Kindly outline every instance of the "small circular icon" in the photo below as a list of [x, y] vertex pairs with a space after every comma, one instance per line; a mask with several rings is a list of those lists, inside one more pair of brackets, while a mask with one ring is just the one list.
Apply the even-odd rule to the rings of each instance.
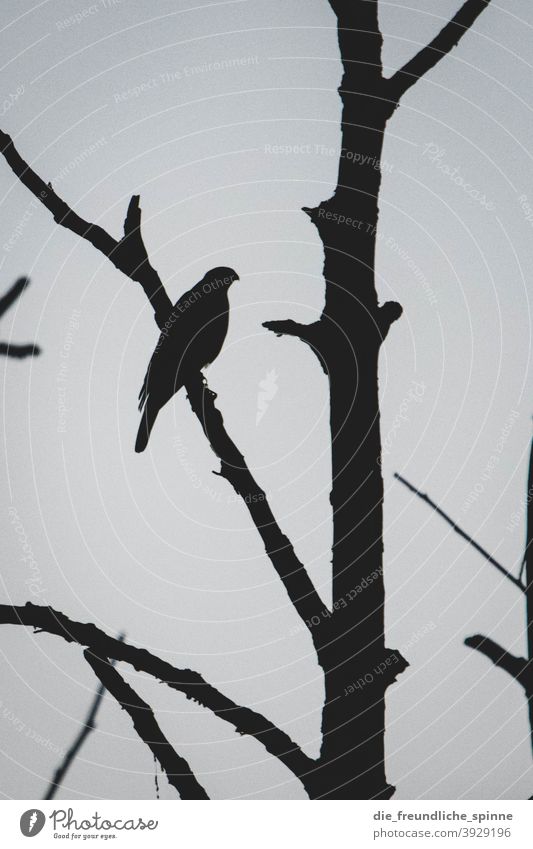
[[23, 813], [20, 819], [20, 829], [23, 835], [27, 837], [33, 837], [40, 833], [44, 826], [46, 821], [45, 813], [38, 809], [29, 809]]

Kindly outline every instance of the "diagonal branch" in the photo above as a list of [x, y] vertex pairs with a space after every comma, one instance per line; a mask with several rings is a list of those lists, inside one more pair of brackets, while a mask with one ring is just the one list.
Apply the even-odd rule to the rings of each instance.
[[[83, 723], [82, 729], [66, 753], [62, 761], [56, 770], [50, 783], [46, 794], [43, 798], [46, 800], [50, 800], [54, 798], [68, 771], [85, 741], [92, 731], [96, 730], [96, 717], [105, 693], [105, 687], [101, 684], [97, 690], [86, 717]], [[120, 634], [118, 639], [121, 643], [124, 639], [124, 634]]]
[[105, 691], [105, 687], [100, 685], [96, 693], [88, 714], [84, 721], [82, 729], [67, 752], [61, 763], [55, 771], [47, 790], [46, 794], [43, 798], [46, 800], [51, 800], [55, 798], [56, 793], [63, 781], [65, 776], [78, 754], [85, 741], [90, 734], [96, 727], [96, 716], [103, 698]]
[[426, 503], [451, 526], [456, 533], [465, 540], [514, 585], [523, 592], [526, 590], [525, 585], [504, 567], [446, 514], [427, 494], [421, 492], [398, 473], [394, 473], [394, 477]]
[[491, 0], [467, 0], [451, 20], [426, 47], [421, 50], [388, 80], [387, 85], [389, 96], [394, 102], [398, 102], [405, 92], [427, 73], [438, 64], [443, 57], [449, 54], [471, 27], [481, 13], [489, 4]]
[[320, 614], [324, 606], [304, 566], [298, 558], [290, 541], [282, 532], [271, 510], [265, 493], [257, 483], [250, 471], [243, 456], [225, 429], [223, 417], [215, 405], [216, 394], [209, 389], [201, 374], [189, 380], [186, 386], [190, 406], [197, 417], [213, 450], [221, 462], [220, 475], [228, 481], [243, 500], [265, 546], [266, 552], [285, 588], [294, 607], [313, 635], [311, 618]]
[[[203, 417], [204, 406], [209, 415], [209, 436], [212, 446], [222, 462], [222, 473], [243, 497], [264, 543], [269, 556], [283, 582], [296, 609], [304, 621], [320, 614], [323, 606], [317, 593], [303, 566], [298, 559], [290, 542], [281, 532], [267, 503], [265, 493], [258, 487], [246, 465], [242, 455], [225, 431], [222, 418], [208, 392], [204, 394], [200, 377], [197, 385], [192, 382], [189, 397], [193, 410], [199, 418], [207, 436], [206, 423]], [[124, 224], [124, 235], [118, 242], [103, 229], [81, 218], [55, 192], [50, 184], [46, 184], [28, 165], [19, 154], [9, 136], [0, 131], [1, 152], [15, 174], [53, 215], [55, 221], [86, 240], [111, 260], [115, 266], [130, 278], [141, 284], [154, 309], [157, 323], [162, 328], [172, 310], [172, 304], [157, 273], [150, 264], [147, 252], [141, 234], [141, 213], [138, 194], [132, 197]]]
[[62, 198], [57, 195], [50, 183], [46, 183], [24, 160], [17, 151], [10, 136], [0, 130], [0, 151], [15, 175], [52, 214], [56, 222], [90, 243], [110, 260], [115, 267], [131, 279], [141, 284], [154, 310], [157, 323], [162, 327], [172, 309], [172, 305], [158, 274], [149, 263], [145, 247], [140, 234], [140, 217], [139, 196], [134, 195], [130, 202], [124, 228], [124, 236], [117, 240], [101, 227], [85, 220], [75, 213]]
[[525, 658], [515, 656], [504, 649], [497, 643], [491, 639], [482, 635], [475, 635], [465, 639], [465, 645], [479, 652], [492, 661], [495, 666], [504, 670], [522, 686], [529, 697], [533, 694], [531, 663]]
[[51, 607], [36, 605], [29, 602], [23, 606], [0, 605], [0, 624], [22, 625], [32, 627], [38, 632], [44, 632], [58, 636], [69, 642], [90, 648], [100, 656], [128, 663], [137, 670], [152, 676], [213, 712], [218, 717], [232, 725], [239, 734], [252, 736], [272, 755], [277, 758], [300, 779], [313, 767], [314, 761], [303, 753], [287, 734], [275, 726], [263, 716], [249, 708], [239, 706], [203, 679], [199, 673], [188, 669], [179, 669], [149, 652], [113, 638], [92, 624], [75, 622]]
[[[102, 228], [82, 219], [55, 192], [50, 184], [46, 184], [29, 166], [18, 153], [10, 136], [0, 131], [1, 152], [14, 173], [20, 180], [53, 215], [55, 221], [89, 242], [127, 276], [141, 284], [154, 309], [156, 321], [162, 328], [172, 310], [172, 304], [157, 273], [150, 264], [141, 233], [141, 213], [138, 194], [131, 198], [124, 226], [124, 235], [118, 242]], [[255, 482], [245, 463], [244, 458], [225, 431], [222, 418], [211, 399], [206, 408], [209, 412], [210, 438], [215, 451], [222, 461], [222, 473], [243, 496], [253, 519], [265, 544], [268, 554], [283, 582], [295, 607], [305, 622], [321, 612], [323, 606], [303, 566], [299, 561], [288, 539], [281, 533], [267, 503], [265, 494]], [[197, 392], [191, 380], [190, 404], [207, 434], [202, 412], [204, 405], [204, 394], [200, 378]], [[29, 354], [29, 348], [11, 353], [22, 356]]]
[[153, 754], [166, 774], [169, 782], [178, 792], [183, 800], [205, 800], [209, 797], [194, 775], [187, 761], [176, 752], [162, 732], [149, 705], [141, 699], [133, 689], [112, 666], [108, 659], [101, 657], [90, 649], [84, 650], [84, 656], [103, 686], [105, 687], [132, 719], [136, 732]]
[[29, 278], [25, 277], [21, 277], [15, 281], [15, 282], [0, 299], [0, 317], [2, 317], [6, 312], [20, 297], [30, 282]]

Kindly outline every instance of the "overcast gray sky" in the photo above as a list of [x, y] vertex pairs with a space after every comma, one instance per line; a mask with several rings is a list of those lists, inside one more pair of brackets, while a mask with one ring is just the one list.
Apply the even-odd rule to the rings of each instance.
[[[520, 594], [391, 477], [398, 470], [429, 493], [507, 566], [517, 572], [523, 549], [527, 458], [531, 432], [529, 283], [533, 262], [532, 82], [533, 10], [527, 0], [493, 1], [455, 52], [410, 92], [390, 123], [385, 145], [378, 260], [379, 296], [399, 300], [406, 312], [390, 333], [381, 357], [386, 518], [387, 645], [400, 648], [412, 665], [388, 692], [387, 773], [400, 798], [529, 798], [533, 781], [525, 699], [511, 679], [462, 645], [469, 633], [487, 633], [514, 652], [524, 654], [524, 611]], [[334, 17], [326, 0], [233, 0], [226, 2], [87, 0], [3, 3], [0, 33], [4, 104], [0, 106], [0, 126], [14, 137], [21, 153], [83, 215], [119, 236], [130, 195], [140, 193], [148, 251], [174, 299], [214, 265], [231, 265], [242, 277], [231, 290], [231, 323], [224, 349], [208, 374], [229, 428], [326, 601], [330, 599], [330, 546], [327, 380], [306, 345], [266, 333], [260, 322], [276, 318], [316, 319], [323, 303], [322, 250], [316, 231], [301, 210], [329, 196], [335, 181], [339, 142], [339, 60]], [[246, 511], [231, 492], [183, 397], [178, 397], [159, 417], [148, 452], [135, 456], [136, 398], [158, 333], [143, 293], [90, 247], [58, 227], [0, 161], [2, 288], [25, 272], [33, 284], [2, 322], [0, 339], [38, 342], [44, 354], [33, 362], [3, 361], [0, 496], [3, 548], [2, 599], [47, 603], [81, 621], [91, 621], [176, 663], [196, 669], [238, 702], [254, 706], [288, 731], [310, 754], [318, 754], [322, 684], [312, 647], [266, 557]], [[78, 648], [15, 626], [0, 630], [2, 666], [0, 705], [1, 793], [7, 798], [38, 798], [86, 711], [96, 683]], [[156, 710], [161, 725], [213, 798], [304, 798], [299, 785], [262, 748], [177, 695], [126, 668], [121, 670]], [[98, 725], [68, 776], [63, 798], [149, 798], [155, 795], [153, 762], [115, 702], [106, 698]], [[387, 73], [401, 65], [460, 8], [457, 0], [392, 0], [380, 3]], [[30, 546], [34, 562], [23, 560], [22, 542]], [[176, 797], [163, 779], [162, 798]]]

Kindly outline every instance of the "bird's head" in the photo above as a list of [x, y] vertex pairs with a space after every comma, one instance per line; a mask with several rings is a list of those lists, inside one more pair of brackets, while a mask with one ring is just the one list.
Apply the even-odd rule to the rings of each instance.
[[214, 288], [227, 288], [235, 281], [240, 279], [235, 270], [229, 267], [217, 267], [212, 269], [206, 274], [205, 279], [210, 281]]

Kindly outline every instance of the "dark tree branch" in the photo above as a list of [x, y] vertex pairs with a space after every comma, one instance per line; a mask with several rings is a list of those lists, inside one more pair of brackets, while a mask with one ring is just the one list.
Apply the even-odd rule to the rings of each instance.
[[56, 222], [90, 243], [110, 260], [115, 267], [131, 279], [140, 283], [153, 307], [157, 324], [162, 327], [172, 309], [172, 304], [158, 275], [149, 262], [140, 232], [140, 219], [139, 196], [133, 196], [130, 202], [124, 228], [124, 235], [120, 240], [116, 240], [101, 227], [85, 220], [76, 214], [63, 199], [58, 196], [51, 185], [38, 176], [22, 158], [16, 149], [10, 136], [0, 130], [0, 151], [16, 176], [52, 214]]
[[426, 503], [451, 526], [456, 533], [465, 540], [514, 585], [524, 593], [526, 589], [522, 582], [506, 569], [471, 537], [454, 522], [435, 502], [430, 499], [428, 495], [421, 492], [398, 473], [394, 473], [394, 477]]
[[18, 359], [22, 359], [31, 356], [37, 356], [42, 352], [38, 345], [28, 344], [20, 345], [22, 344], [4, 343], [0, 342], [0, 355]]
[[284, 335], [294, 336], [308, 342], [312, 339], [314, 333], [320, 326], [318, 322], [314, 324], [307, 325], [296, 322], [293, 320], [290, 319], [286, 320], [278, 320], [263, 322], [264, 327], [279, 336]]
[[475, 635], [464, 640], [466, 646], [479, 652], [492, 661], [495, 666], [504, 670], [519, 683], [524, 688], [526, 695], [531, 696], [533, 692], [531, 664], [526, 658], [515, 656], [504, 649], [497, 643], [491, 639], [482, 635]]
[[195, 380], [190, 379], [186, 386], [189, 402], [214, 452], [221, 461], [220, 475], [228, 481], [244, 502], [265, 546], [266, 552], [284, 586], [295, 609], [314, 636], [310, 621], [313, 616], [320, 614], [324, 606], [305, 568], [298, 558], [290, 541], [281, 531], [269, 506], [266, 495], [254, 479], [242, 454], [226, 432], [223, 417], [215, 405], [216, 394], [209, 389], [201, 373]]
[[252, 736], [272, 755], [277, 758], [298, 777], [302, 778], [314, 765], [314, 761], [305, 755], [289, 736], [260, 714], [248, 708], [239, 706], [204, 680], [200, 674], [192, 670], [176, 668], [146, 650], [137, 648], [111, 637], [92, 624], [76, 622], [50, 607], [35, 605], [29, 602], [23, 606], [0, 605], [0, 624], [24, 625], [35, 628], [37, 633], [44, 632], [58, 636], [68, 642], [91, 648], [97, 655], [128, 663], [137, 670], [152, 676], [213, 712], [217, 716], [232, 725], [239, 734]]
[[[29, 277], [21, 277], [10, 287], [6, 293], [0, 300], [0, 317], [2, 317], [7, 311], [20, 297], [30, 283]], [[10, 343], [4, 343], [0, 342], [0, 356], [5, 356], [13, 358], [22, 359], [31, 356], [37, 356], [40, 352], [40, 348], [32, 344], [27, 344], [23, 345]]]
[[207, 800], [209, 797], [194, 775], [187, 761], [176, 752], [162, 732], [149, 705], [141, 699], [133, 689], [112, 666], [107, 658], [102, 658], [90, 648], [83, 652], [86, 659], [101, 683], [110, 693], [131, 718], [136, 732], [159, 762], [169, 782], [178, 792], [183, 800]]
[[421, 50], [388, 80], [387, 85], [389, 96], [394, 102], [398, 102], [405, 92], [433, 68], [437, 65], [440, 60], [451, 52], [474, 23], [480, 14], [489, 4], [491, 0], [467, 0], [451, 20], [426, 47]]
[[[141, 213], [138, 194], [132, 197], [124, 224], [124, 237], [118, 241], [113, 238], [102, 228], [82, 219], [56, 194], [51, 185], [44, 182], [20, 156], [9, 136], [0, 131], [1, 152], [14, 173], [53, 215], [55, 221], [88, 241], [129, 278], [141, 284], [154, 309], [156, 321], [162, 328], [172, 310], [172, 304], [157, 273], [150, 264], [141, 233]], [[267, 549], [268, 554], [283, 582], [295, 607], [304, 620], [319, 614], [323, 606], [303, 566], [297, 558], [289, 541], [280, 531], [267, 503], [265, 494], [255, 482], [245, 463], [242, 455], [225, 431], [222, 418], [212, 400], [208, 406], [210, 413], [210, 434], [215, 452], [222, 461], [222, 473], [242, 495]], [[193, 407], [206, 433], [202, 414], [203, 392], [195, 392], [193, 385], [191, 398], [201, 402]], [[259, 500], [251, 503], [254, 496]], [[231, 469], [238, 468], [238, 473]]]
[[[85, 741], [92, 731], [96, 729], [96, 717], [105, 692], [105, 687], [101, 684], [97, 689], [96, 693], [80, 732], [67, 752], [64, 758], [56, 770], [50, 783], [46, 795], [42, 798], [49, 800], [55, 798], [58, 789], [63, 782], [65, 776]], [[124, 640], [124, 636], [122, 633], [118, 638], [119, 643]]]
[[321, 352], [322, 321], [318, 321], [308, 325], [298, 323], [290, 319], [286, 320], [276, 320], [263, 322], [263, 326], [268, 330], [275, 333], [279, 337], [284, 335], [296, 337], [310, 346], [317, 357], [325, 374], [328, 374], [326, 362]]
[[21, 277], [9, 288], [5, 295], [0, 298], [0, 317], [2, 317], [6, 312], [20, 297], [30, 282], [29, 278], [25, 277]]

